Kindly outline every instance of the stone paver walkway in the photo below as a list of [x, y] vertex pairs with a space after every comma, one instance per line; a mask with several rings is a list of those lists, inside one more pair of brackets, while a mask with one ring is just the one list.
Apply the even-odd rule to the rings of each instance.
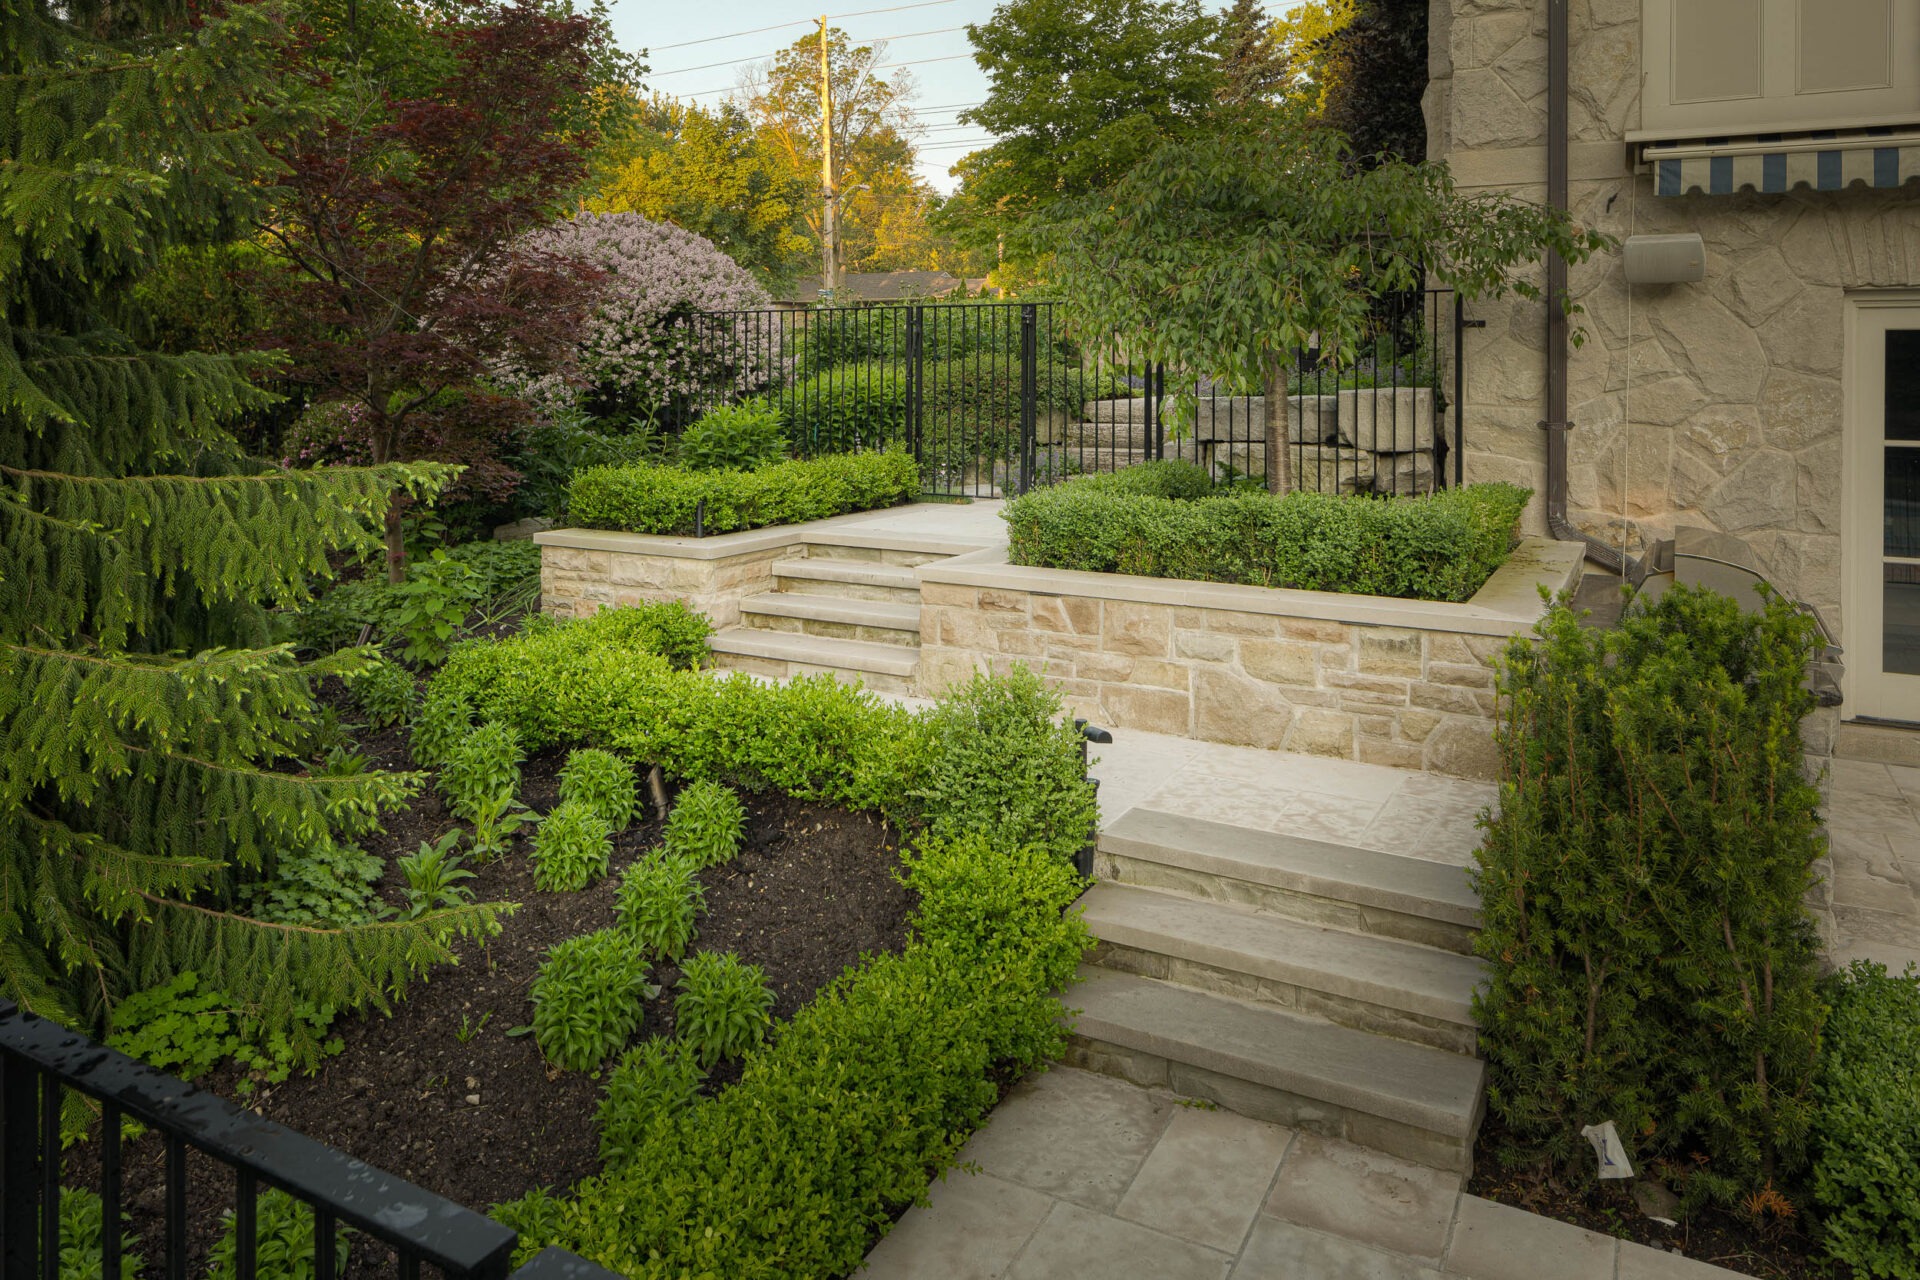
[[1827, 813], [1833, 868], [1830, 888], [1833, 917], [1829, 951], [1838, 962], [1869, 958], [1899, 973], [1910, 963], [1920, 965], [1920, 769], [1838, 758], [1830, 766]]
[[931, 1207], [912, 1209], [870, 1255], [861, 1280], [1351, 1280], [1710, 1280], [1734, 1272], [1598, 1234], [1463, 1193], [1459, 1176], [1237, 1115], [1185, 1105], [1171, 1094], [1068, 1068], [1055, 1068], [1019, 1084], [962, 1153], [962, 1166], [932, 1188]]

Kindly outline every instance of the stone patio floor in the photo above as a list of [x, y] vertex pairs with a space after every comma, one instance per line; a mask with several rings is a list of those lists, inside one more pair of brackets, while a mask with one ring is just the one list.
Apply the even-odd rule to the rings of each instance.
[[[1119, 1276], [1386, 1280], [1462, 1276], [1485, 1280], [1695, 1280], [1734, 1274], [1702, 1262], [1607, 1237], [1463, 1193], [1460, 1178], [1354, 1146], [1186, 1103], [1171, 1094], [1068, 1068], [1056, 1068], [1019, 1084], [962, 1153], [962, 1166], [932, 1188], [930, 1207], [912, 1209], [873, 1251], [861, 1276], [882, 1280], [1076, 1280]], [[1496, 795], [1493, 786], [1350, 762], [1228, 746], [1134, 731], [1115, 731], [1115, 743], [1095, 747], [1103, 823], [1138, 805], [1225, 822], [1273, 829], [1466, 866], [1479, 839], [1474, 817]], [[1833, 959], [1874, 958], [1895, 968], [1920, 960], [1920, 770], [1839, 759], [1829, 769], [1827, 819], [1832, 842]]]

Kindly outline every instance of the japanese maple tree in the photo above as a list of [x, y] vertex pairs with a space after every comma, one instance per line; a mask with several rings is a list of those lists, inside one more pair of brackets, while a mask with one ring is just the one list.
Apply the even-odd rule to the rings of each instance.
[[[286, 73], [305, 98], [305, 109], [270, 144], [287, 169], [262, 237], [284, 268], [266, 282], [279, 315], [271, 340], [290, 355], [292, 376], [313, 386], [319, 399], [357, 403], [363, 450], [373, 464], [425, 458], [464, 463], [497, 490], [504, 470], [494, 453], [520, 405], [477, 389], [480, 378], [506, 358], [522, 368], [563, 366], [594, 293], [594, 268], [529, 244], [525, 233], [562, 214], [584, 176], [593, 137], [590, 98], [608, 60], [605, 19], [498, 0], [449, 0], [430, 23], [393, 19], [376, 57], [332, 24], [313, 23], [287, 49]], [[387, 507], [385, 529], [389, 575], [398, 581], [404, 561], [400, 501]]]

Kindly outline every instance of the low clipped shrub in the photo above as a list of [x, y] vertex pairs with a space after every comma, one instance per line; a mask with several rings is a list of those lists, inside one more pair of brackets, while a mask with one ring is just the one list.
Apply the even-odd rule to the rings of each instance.
[[1206, 468], [1189, 461], [1174, 459], [1142, 462], [1113, 472], [1090, 475], [1077, 482], [1085, 488], [1104, 492], [1135, 494], [1175, 500], [1192, 500], [1211, 496], [1215, 487], [1214, 478]]
[[722, 865], [733, 860], [738, 854], [744, 834], [745, 810], [737, 795], [725, 785], [713, 780], [695, 781], [682, 790], [663, 826], [663, 840], [667, 856], [683, 858], [699, 868]]
[[1920, 975], [1890, 976], [1880, 964], [1857, 962], [1833, 980], [1827, 993], [1831, 1001], [1817, 1083], [1818, 1121], [1817, 1157], [1813, 1171], [1814, 1196], [1821, 1208], [1822, 1238], [1829, 1255], [1859, 1275], [1902, 1280], [1920, 1280]]
[[563, 1069], [585, 1071], [595, 1069], [628, 1041], [641, 1026], [644, 1002], [658, 995], [658, 988], [647, 982], [648, 962], [631, 940], [617, 929], [604, 929], [560, 942], [551, 948], [532, 986], [533, 1030], [541, 1050], [550, 1062]]
[[[1193, 479], [1166, 470], [1141, 481], [1089, 476], [1032, 492], [1009, 503], [1003, 514], [1009, 525], [1009, 560], [1027, 566], [1445, 601], [1468, 600], [1508, 557], [1530, 491], [1503, 483], [1472, 485], [1414, 499], [1295, 492], [1281, 497], [1255, 492], [1185, 497]], [[1155, 486], [1182, 494], [1165, 497]]]
[[562, 803], [579, 800], [604, 818], [613, 834], [625, 831], [639, 811], [638, 781], [632, 765], [613, 753], [601, 749], [587, 748], [571, 752], [559, 776], [559, 793]]
[[704, 503], [703, 530], [710, 534], [801, 522], [891, 506], [913, 499], [921, 490], [917, 466], [905, 451], [843, 453], [781, 462], [752, 471], [701, 471], [651, 464], [591, 468], [576, 475], [570, 488], [569, 511], [579, 527], [684, 536], [694, 533], [696, 510]]
[[749, 470], [775, 463], [786, 456], [788, 446], [784, 421], [778, 408], [763, 401], [752, 401], [710, 409], [681, 432], [678, 455], [681, 465], [697, 470]]
[[674, 1012], [677, 1036], [706, 1068], [723, 1059], [742, 1057], [761, 1043], [769, 1026], [774, 997], [759, 966], [744, 963], [733, 953], [702, 952], [685, 959], [677, 986]]
[[619, 926], [646, 955], [676, 962], [685, 952], [696, 933], [698, 917], [704, 909], [704, 890], [697, 876], [698, 864], [685, 857], [657, 856], [636, 861], [624, 872], [615, 907]]
[[560, 802], [540, 823], [533, 841], [534, 887], [547, 892], [574, 892], [584, 889], [596, 878], [606, 873], [611, 856], [610, 828], [603, 814], [589, 803], [578, 799]]
[[405, 725], [411, 720], [417, 700], [417, 689], [413, 675], [397, 663], [382, 657], [347, 681], [348, 691], [367, 719], [369, 727], [377, 730], [397, 725]]
[[495, 1204], [488, 1210], [491, 1218], [515, 1231], [519, 1237], [510, 1265], [516, 1269], [523, 1267], [564, 1225], [564, 1201], [552, 1194], [551, 1188], [537, 1187], [514, 1200]]
[[492, 721], [467, 732], [447, 751], [436, 785], [453, 813], [469, 822], [485, 806], [503, 796], [512, 797], [520, 788], [523, 754], [517, 733], [509, 726]]
[[[1067, 861], [1089, 841], [1098, 809], [1085, 777], [1080, 734], [1062, 718], [1062, 698], [1028, 668], [1018, 666], [1002, 677], [978, 671], [966, 684], [950, 690], [926, 720], [927, 743], [911, 793], [931, 835], [949, 839], [974, 831], [1002, 844], [1034, 843]], [[1017, 773], [1009, 767], [1010, 760], [1023, 762]]]
[[603, 1165], [610, 1169], [627, 1162], [637, 1153], [651, 1129], [659, 1122], [683, 1110], [695, 1101], [706, 1075], [692, 1053], [679, 1042], [658, 1037], [629, 1049], [609, 1076], [597, 1114], [600, 1131], [599, 1155]]

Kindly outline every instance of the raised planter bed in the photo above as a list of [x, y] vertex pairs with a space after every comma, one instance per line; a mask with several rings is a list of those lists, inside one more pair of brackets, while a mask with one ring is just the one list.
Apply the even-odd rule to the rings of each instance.
[[1557, 594], [1577, 579], [1582, 556], [1579, 545], [1529, 537], [1471, 599], [1463, 603], [1432, 602], [1014, 566], [1000, 547], [920, 566], [922, 617], [919, 692], [932, 697], [981, 666], [1001, 670], [1016, 660], [1040, 669], [1076, 712], [1108, 725], [1481, 778], [1493, 777], [1497, 766], [1491, 732], [1495, 709], [1493, 659], [1511, 636], [1528, 631], [1543, 611], [1540, 587]]

